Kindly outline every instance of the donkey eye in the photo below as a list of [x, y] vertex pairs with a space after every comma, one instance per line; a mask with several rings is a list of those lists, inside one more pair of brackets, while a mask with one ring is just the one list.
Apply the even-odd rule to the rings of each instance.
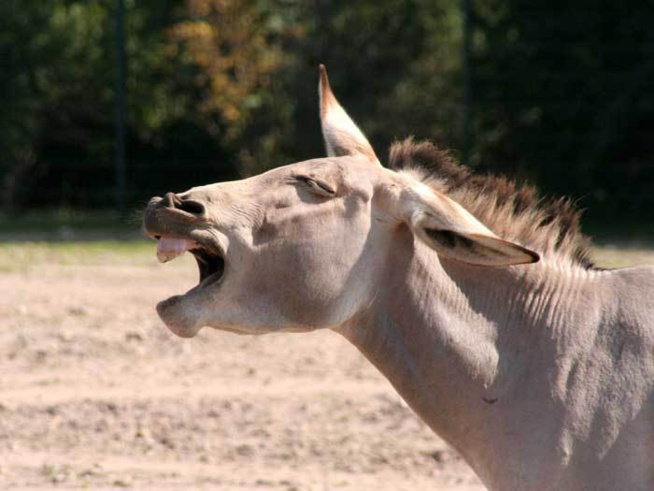
[[319, 195], [327, 197], [331, 197], [335, 195], [336, 191], [332, 187], [325, 183], [306, 176], [296, 176], [296, 179], [308, 187], [314, 192]]

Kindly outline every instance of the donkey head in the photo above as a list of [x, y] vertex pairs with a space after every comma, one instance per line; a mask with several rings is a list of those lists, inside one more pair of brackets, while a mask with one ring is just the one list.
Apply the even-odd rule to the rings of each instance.
[[298, 331], [342, 325], [373, 302], [383, 273], [393, 260], [393, 245], [399, 233], [411, 232], [415, 237], [413, 246], [433, 248], [435, 260], [441, 257], [479, 266], [504, 266], [535, 262], [539, 255], [518, 245], [499, 238], [456, 202], [422, 183], [409, 173], [391, 171], [382, 166], [369, 142], [338, 102], [331, 90], [325, 68], [320, 66], [320, 116], [328, 157], [287, 165], [244, 180], [207, 185], [151, 199], [144, 216], [144, 228], [151, 237], [158, 240], [157, 255], [163, 262], [189, 251], [196, 257], [200, 276], [199, 284], [183, 295], [174, 296], [159, 303], [157, 309], [162, 320], [179, 336], [192, 337], [204, 326], [242, 333], [255, 334], [276, 331]]

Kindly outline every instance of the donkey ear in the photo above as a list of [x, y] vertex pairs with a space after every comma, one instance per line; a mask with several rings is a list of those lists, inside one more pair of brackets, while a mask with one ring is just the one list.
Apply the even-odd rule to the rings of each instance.
[[430, 228], [425, 228], [422, 236], [423, 240], [441, 255], [468, 264], [482, 266], [505, 266], [538, 262], [540, 258], [538, 254], [514, 243], [492, 236], [481, 234]]
[[363, 155], [375, 163], [380, 163], [372, 147], [366, 138], [342, 107], [331, 90], [325, 66], [321, 64], [320, 69], [319, 94], [320, 98], [320, 115], [322, 131], [328, 156]]
[[423, 184], [409, 178], [409, 182], [402, 186], [396, 202], [399, 207], [400, 216], [420, 239], [442, 256], [472, 265], [487, 266], [505, 266], [538, 262], [540, 257], [537, 253], [521, 246], [498, 237], [455, 201]]

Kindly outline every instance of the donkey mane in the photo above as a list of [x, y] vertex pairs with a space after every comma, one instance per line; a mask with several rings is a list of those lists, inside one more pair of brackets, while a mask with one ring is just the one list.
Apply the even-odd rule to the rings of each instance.
[[581, 212], [571, 200], [566, 198], [552, 199], [540, 199], [535, 188], [500, 176], [476, 174], [466, 167], [456, 163], [448, 150], [442, 149], [427, 141], [415, 142], [411, 137], [390, 146], [389, 165], [393, 170], [410, 172], [426, 184], [446, 194], [458, 202], [485, 225], [499, 236], [536, 250], [542, 254], [555, 254], [565, 257], [587, 270], [595, 268], [589, 257], [590, 239], [581, 233], [580, 222]]

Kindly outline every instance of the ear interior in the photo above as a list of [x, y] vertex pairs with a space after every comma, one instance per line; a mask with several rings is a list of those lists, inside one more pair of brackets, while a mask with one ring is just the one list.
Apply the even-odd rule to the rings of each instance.
[[467, 233], [450, 230], [442, 230], [431, 228], [425, 228], [423, 237], [428, 245], [444, 256], [464, 263], [483, 266], [504, 266], [534, 263], [540, 261], [540, 256], [535, 252], [513, 243], [499, 238], [476, 233]]

